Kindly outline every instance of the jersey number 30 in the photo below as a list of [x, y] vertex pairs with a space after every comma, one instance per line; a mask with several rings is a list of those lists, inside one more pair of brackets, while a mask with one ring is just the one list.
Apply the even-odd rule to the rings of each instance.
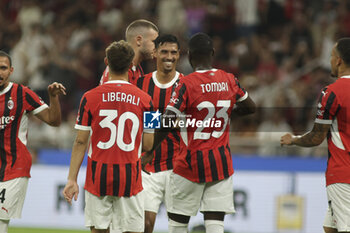
[[[117, 125], [112, 122], [117, 118], [118, 114], [118, 110], [110, 110], [104, 109], [106, 110], [100, 110], [99, 115], [105, 118], [98, 124], [103, 128], [108, 128], [110, 131], [110, 139], [106, 142], [98, 141], [97, 147], [101, 149], [108, 149], [112, 147], [116, 143], [119, 148], [124, 151], [129, 152], [135, 150], [135, 141], [139, 128], [140, 123], [138, 118], [135, 113], [129, 112], [125, 112], [119, 116]], [[132, 127], [130, 135], [131, 135], [131, 142], [127, 144], [124, 141], [124, 126], [127, 120], [132, 120]]]

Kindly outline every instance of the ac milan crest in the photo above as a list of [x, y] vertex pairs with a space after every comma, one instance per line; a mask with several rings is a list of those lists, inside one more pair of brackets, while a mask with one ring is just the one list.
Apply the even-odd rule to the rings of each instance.
[[7, 104], [8, 109], [12, 110], [14, 106], [14, 103], [12, 99], [9, 99], [8, 103]]

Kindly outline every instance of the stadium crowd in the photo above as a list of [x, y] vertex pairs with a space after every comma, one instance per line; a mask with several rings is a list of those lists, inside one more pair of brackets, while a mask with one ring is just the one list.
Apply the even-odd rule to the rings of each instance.
[[[286, 132], [301, 133], [303, 129], [312, 126], [316, 114], [314, 110], [320, 89], [332, 81], [329, 74], [329, 60], [332, 47], [337, 38], [350, 36], [350, 3], [345, 0], [229, 0], [157, 0], [97, 0], [89, 1], [49, 0], [45, 1], [33, 0], [0, 0], [0, 48], [11, 54], [15, 70], [12, 76], [12, 81], [28, 85], [45, 100], [48, 98], [46, 88], [53, 81], [61, 82], [67, 89], [67, 95], [61, 99], [63, 121], [61, 127], [54, 129], [33, 119], [29, 125], [30, 148], [34, 151], [43, 147], [70, 149], [74, 138], [74, 124], [80, 98], [84, 92], [98, 85], [105, 66], [103, 62], [105, 48], [111, 41], [123, 39], [126, 25], [138, 18], [145, 18], [157, 24], [161, 33], [172, 33], [179, 38], [181, 46], [181, 56], [178, 65], [178, 70], [186, 75], [192, 71], [187, 58], [187, 42], [190, 36], [197, 32], [206, 32], [213, 38], [216, 54], [214, 66], [235, 74], [257, 104], [259, 111], [252, 116], [234, 120], [232, 124], [231, 146], [234, 153], [249, 154], [257, 154], [263, 156], [279, 155], [326, 156], [327, 152], [325, 145], [314, 149], [280, 148], [279, 138]], [[155, 70], [154, 61], [142, 63], [145, 73]]]

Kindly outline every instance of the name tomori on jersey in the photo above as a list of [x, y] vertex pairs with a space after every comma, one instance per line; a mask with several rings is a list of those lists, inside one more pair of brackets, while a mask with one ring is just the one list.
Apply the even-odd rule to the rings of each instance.
[[102, 93], [102, 101], [105, 102], [123, 102], [132, 104], [138, 106], [140, 102], [140, 97], [137, 97], [137, 99], [134, 95], [128, 94], [121, 92], [110, 92], [106, 93]]
[[213, 83], [201, 84], [200, 85], [202, 89], [202, 93], [211, 92], [217, 92], [228, 91], [228, 86], [227, 82], [219, 82], [221, 83], [215, 82], [211, 82]]

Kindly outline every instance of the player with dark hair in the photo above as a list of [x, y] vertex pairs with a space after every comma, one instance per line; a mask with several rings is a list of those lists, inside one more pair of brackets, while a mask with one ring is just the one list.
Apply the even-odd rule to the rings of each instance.
[[[173, 167], [173, 160], [179, 151], [179, 134], [178, 130], [174, 130], [166, 137], [154, 153], [152, 162], [144, 168], [151, 174], [143, 174], [143, 185], [145, 192], [145, 233], [151, 233], [153, 230], [157, 213], [162, 202], [167, 206], [167, 199], [169, 188], [169, 176]], [[151, 96], [154, 104], [154, 110], [159, 110], [159, 113], [163, 113], [179, 80], [183, 75], [176, 71], [176, 65], [180, 55], [180, 45], [175, 35], [160, 35], [154, 42], [156, 48], [154, 53], [157, 63], [157, 70], [148, 74], [144, 77], [139, 78], [136, 85]]]
[[32, 158], [26, 146], [27, 140], [27, 134], [28, 114], [32, 113], [41, 120], [52, 126], [59, 126], [61, 122], [61, 112], [58, 95], [65, 94], [65, 89], [63, 85], [59, 83], [53, 83], [48, 86], [48, 90], [50, 101], [49, 107], [42, 101], [40, 97], [27, 87], [20, 84], [10, 82], [9, 79], [14, 69], [12, 66], [11, 57], [6, 53], [0, 50], [0, 232], [7, 233], [9, 221], [13, 218], [20, 218], [27, 189], [28, 182], [32, 162]]
[[[143, 61], [148, 60], [153, 58], [154, 43], [153, 42], [158, 35], [159, 30], [156, 25], [149, 21], [144, 19], [140, 19], [132, 22], [127, 28], [125, 34], [126, 41], [130, 44], [133, 49], [135, 53], [134, 58], [132, 62], [133, 66], [129, 70], [128, 72], [129, 82], [135, 85], [138, 78], [144, 76], [142, 68], [139, 64]], [[107, 66], [100, 80], [100, 85], [108, 81], [108, 68]]]
[[108, 233], [111, 223], [113, 229], [117, 228], [123, 232], [144, 232], [144, 199], [142, 189], [140, 150], [149, 151], [153, 145], [153, 130], [143, 130], [143, 112], [153, 110], [151, 97], [132, 84], [128, 83], [128, 70], [134, 57], [134, 52], [131, 46], [125, 41], [119, 41], [111, 44], [106, 50], [105, 62], [109, 69], [109, 81], [85, 93], [82, 98], [76, 125], [77, 133], [73, 148], [68, 180], [63, 192], [64, 197], [70, 204], [73, 198], [77, 200], [79, 189], [77, 182], [77, 176], [87, 148], [90, 142], [88, 154], [88, 162], [85, 187], [85, 225], [90, 228], [92, 233]]
[[334, 83], [324, 88], [321, 92], [317, 107], [317, 116], [312, 130], [303, 135], [295, 136], [289, 133], [281, 137], [281, 145], [295, 145], [305, 147], [310, 147], [320, 145], [327, 136], [328, 148], [328, 160], [326, 174], [326, 184], [327, 196], [329, 205], [323, 226], [325, 233], [350, 232], [350, 155], [350, 123], [349, 119], [350, 113], [350, 94], [348, 90], [350, 90], [350, 38], [342, 38], [336, 42], [332, 50], [330, 62], [331, 64], [331, 75], [337, 79]]
[[[206, 232], [224, 233], [223, 221], [225, 214], [234, 213], [232, 178], [233, 170], [229, 142], [229, 119], [232, 113], [243, 115], [255, 112], [255, 105], [246, 92], [240, 85], [238, 81], [233, 75], [221, 70], [212, 68], [214, 50], [211, 38], [203, 33], [197, 33], [189, 40], [189, 60], [194, 72], [182, 78], [177, 86], [164, 115], [164, 122], [176, 122], [175, 116], [179, 117], [176, 124], [179, 124], [181, 133], [180, 152], [175, 158], [173, 171], [170, 176], [170, 195], [168, 207], [169, 233], [186, 233], [190, 216], [195, 216], [199, 209], [204, 215]], [[160, 141], [164, 138], [157, 134], [154, 148], [158, 147]]]

